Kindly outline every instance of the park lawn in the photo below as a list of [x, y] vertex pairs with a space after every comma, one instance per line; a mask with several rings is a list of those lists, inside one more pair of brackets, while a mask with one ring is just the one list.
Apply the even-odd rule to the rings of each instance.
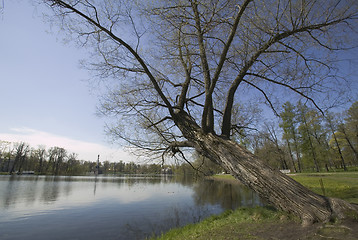
[[288, 175], [316, 193], [330, 197], [340, 198], [345, 200], [349, 202], [358, 204], [358, 172], [339, 172], [335, 173], [310, 173], [296, 174]]
[[[234, 211], [227, 211], [220, 215], [210, 217], [197, 224], [190, 224], [180, 228], [176, 228], [171, 230], [157, 238], [152, 239], [168, 240], [183, 239], [246, 239], [305, 239], [324, 239], [328, 238], [345, 240], [354, 239], [357, 235], [358, 223], [354, 223], [353, 227], [347, 228], [338, 224], [334, 225], [327, 224], [315, 225], [308, 227], [302, 227], [298, 219], [286, 213], [281, 212], [268, 207], [258, 207], [254, 208], [240, 208]], [[337, 173], [314, 173], [290, 174], [289, 176], [319, 194], [323, 195], [323, 191], [326, 196], [340, 198], [353, 203], [358, 203], [358, 172], [341, 172]], [[233, 177], [229, 175], [217, 175], [213, 178], [226, 181], [234, 181]]]
[[[353, 172], [344, 172], [306, 173], [289, 174], [289, 176], [300, 183], [306, 187], [319, 194], [324, 195], [329, 197], [340, 198], [349, 202], [358, 204], [358, 171]], [[228, 174], [224, 174], [222, 175], [215, 175], [214, 178], [220, 180], [235, 180], [232, 176]], [[321, 183], [324, 185], [322, 189]]]

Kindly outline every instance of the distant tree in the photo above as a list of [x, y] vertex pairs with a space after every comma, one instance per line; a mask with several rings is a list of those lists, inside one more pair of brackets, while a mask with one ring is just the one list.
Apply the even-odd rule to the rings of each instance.
[[2, 160], [1, 169], [0, 171], [8, 172], [10, 170], [9, 168], [11, 152], [10, 151], [11, 146], [11, 142], [7, 141], [4, 141], [0, 140], [0, 159]]
[[[335, 147], [337, 150], [339, 157], [341, 161], [341, 164], [345, 172], [347, 169], [345, 161], [342, 150], [342, 145], [340, 145], [336, 132], [336, 131], [338, 128], [338, 124], [333, 114], [329, 113], [327, 115], [326, 113], [326, 118], [325, 118], [329, 129], [330, 129], [334, 143]], [[328, 172], [328, 169], [327, 170]]]
[[300, 124], [298, 128], [300, 136], [300, 146], [305, 164], [309, 164], [312, 159], [314, 166], [315, 170], [318, 172], [320, 171], [320, 167], [318, 158], [317, 153], [317, 144], [315, 144], [314, 139], [314, 129], [313, 131], [314, 126], [311, 123], [316, 113], [311, 110], [305, 105], [299, 102], [298, 106], [299, 116], [298, 118], [300, 122]]
[[279, 160], [280, 158], [278, 155], [277, 149], [273, 141], [269, 140], [268, 134], [264, 132], [262, 132], [256, 136], [258, 137], [256, 139], [255, 137], [255, 142], [254, 153], [268, 165], [275, 169], [280, 169], [282, 164], [283, 163]]
[[35, 149], [31, 147], [30, 146], [29, 155], [23, 167], [23, 170], [26, 171], [35, 171], [38, 167], [38, 161], [37, 157], [35, 153]]
[[61, 169], [62, 165], [66, 159], [67, 155], [67, 151], [63, 148], [59, 147], [53, 147], [48, 150], [49, 157], [49, 163], [47, 164], [51, 165], [52, 170], [52, 174], [57, 175], [58, 175], [61, 173]]
[[338, 126], [338, 131], [336, 134], [340, 139], [344, 139], [343, 141], [346, 143], [347, 147], [345, 148], [348, 155], [351, 155], [351, 160], [356, 164], [358, 164], [358, 151], [354, 145], [354, 142], [350, 135], [350, 132], [348, 132], [347, 127], [343, 122], [340, 122]]
[[34, 151], [34, 155], [35, 153], [37, 160], [38, 158], [38, 165], [37, 172], [41, 174], [43, 172], [44, 166], [46, 160], [46, 156], [47, 154], [45, 146], [38, 146], [38, 148]]
[[352, 104], [352, 105], [347, 111], [346, 113], [345, 124], [341, 124], [340, 127], [340, 131], [343, 133], [346, 140], [350, 148], [354, 154], [355, 162], [358, 163], [358, 101], [357, 101]]
[[174, 174], [178, 175], [187, 176], [192, 176], [190, 177], [196, 176], [198, 175], [198, 171], [195, 171], [195, 170], [189, 163], [185, 162], [181, 164], [178, 164], [174, 165]]
[[[293, 163], [294, 170], [297, 171], [296, 168], [294, 161], [297, 161], [298, 169], [299, 172], [302, 172], [301, 154], [299, 148], [297, 128], [297, 119], [298, 115], [297, 110], [290, 102], [286, 102], [283, 106], [283, 110], [280, 114], [281, 120], [280, 126], [283, 130], [283, 134], [282, 137], [285, 142], [286, 142], [289, 153]], [[295, 160], [293, 156], [293, 152], [295, 152]]]
[[115, 166], [116, 172], [123, 173], [124, 172], [124, 168], [125, 164], [121, 159], [118, 163], [117, 162]]
[[14, 162], [10, 171], [10, 175], [11, 174], [17, 169], [17, 172], [21, 172], [22, 168], [23, 165], [26, 160], [28, 154], [30, 150], [28, 144], [24, 142], [20, 142], [20, 143], [15, 144], [15, 157]]
[[[183, 148], [193, 148], [212, 161], [217, 163], [242, 182], [257, 192], [279, 209], [294, 213], [305, 222], [326, 221], [333, 215], [343, 216], [346, 209], [354, 209], [348, 203], [315, 194], [283, 174], [268, 167], [249, 151], [230, 139], [233, 131], [233, 111], [235, 104], [246, 99], [252, 101], [246, 91], [254, 91], [276, 112], [273, 101], [274, 95], [283, 100], [289, 90], [291, 96], [302, 97], [318, 108], [316, 100], [322, 99], [327, 100], [338, 95], [344, 86], [334, 67], [336, 50], [349, 49], [356, 40], [357, 0], [319, 0], [295, 1], [285, 0], [199, 1], [195, 0], [151, 1], [138, 4], [132, 1], [82, 0], [73, 1], [43, 0], [53, 11], [57, 22], [82, 46], [93, 47], [93, 54], [86, 66], [95, 72], [102, 80], [107, 79], [112, 82], [108, 95], [103, 98], [102, 114], [114, 116], [117, 122], [109, 128], [109, 134], [143, 150], [152, 151], [168, 156], [181, 153]], [[315, 158], [317, 170], [319, 164]]]
[[69, 155], [68, 153], [67, 159], [65, 173], [67, 175], [77, 175], [86, 173], [87, 171], [80, 169], [79, 164], [80, 166], [80, 161], [77, 160], [78, 156], [78, 154], [74, 153], [70, 153]]

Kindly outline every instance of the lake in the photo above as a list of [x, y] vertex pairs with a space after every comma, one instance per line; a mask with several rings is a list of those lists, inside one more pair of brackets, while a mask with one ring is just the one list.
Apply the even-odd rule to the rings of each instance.
[[199, 180], [195, 181], [191, 178], [164, 176], [95, 176], [79, 177], [55, 176], [0, 176], [0, 239], [4, 240], [33, 239], [79, 239], [143, 239], [166, 231], [171, 228], [197, 222], [211, 215], [220, 213], [229, 209], [234, 209], [240, 206], [261, 206], [262, 202], [258, 196], [240, 184], [209, 180]]

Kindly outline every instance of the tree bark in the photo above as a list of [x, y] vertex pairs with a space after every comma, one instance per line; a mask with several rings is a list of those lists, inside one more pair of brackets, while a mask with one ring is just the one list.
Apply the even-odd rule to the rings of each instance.
[[186, 138], [191, 141], [196, 150], [213, 161], [219, 164], [241, 182], [259, 194], [262, 198], [266, 200], [278, 209], [288, 212], [300, 217], [304, 225], [321, 221], [325, 222], [333, 218], [344, 218], [346, 213], [353, 211], [357, 212], [358, 208], [342, 200], [322, 196], [313, 192], [279, 171], [273, 169], [264, 163], [253, 154], [233, 141], [211, 133], [204, 133], [196, 123], [184, 112], [180, 112], [175, 116], [174, 120]]

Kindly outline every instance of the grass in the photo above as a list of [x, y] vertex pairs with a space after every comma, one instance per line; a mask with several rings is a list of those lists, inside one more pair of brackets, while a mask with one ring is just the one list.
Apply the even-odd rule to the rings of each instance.
[[170, 240], [180, 240], [184, 239], [189, 240], [189, 239], [206, 240], [213, 239], [217, 240], [224, 239], [234, 239], [231, 237], [235, 236], [241, 239], [250, 239], [254, 236], [250, 233], [256, 229], [258, 224], [263, 224], [271, 222], [276, 222], [285, 221], [287, 215], [270, 208], [264, 207], [257, 207], [255, 208], [241, 208], [234, 211], [227, 211], [220, 215], [215, 215], [208, 218], [197, 224], [190, 224], [183, 227], [173, 229], [157, 238], [153, 238], [151, 239]]
[[[324, 195], [329, 197], [340, 198], [345, 200], [349, 202], [358, 204], [358, 171], [354, 172], [336, 172], [314, 173], [304, 173], [290, 174], [288, 175], [306, 187], [319, 194]], [[221, 175], [215, 175], [213, 178], [221, 180], [234, 180], [233, 176], [226, 174]]]
[[336, 173], [313, 173], [295, 174], [290, 176], [294, 179], [299, 182], [306, 187], [319, 194], [324, 195], [330, 197], [340, 198], [345, 200], [349, 202], [358, 204], [358, 172], [338, 172]]
[[[289, 239], [300, 236], [304, 239], [322, 239], [321, 236], [325, 235], [328, 237], [332, 236], [332, 231], [336, 231], [338, 235], [337, 239], [355, 239], [350, 237], [353, 233], [340, 233], [340, 226], [336, 226], [332, 227], [324, 225], [320, 228], [313, 229], [308, 235], [308, 229], [301, 228], [298, 220], [288, 214], [266, 207], [258, 207], [254, 208], [241, 208], [234, 211], [227, 211], [220, 215], [212, 216], [196, 224], [190, 224], [180, 228], [176, 228], [171, 230], [159, 237], [153, 237], [152, 239], [164, 240], [189, 239], [249, 239], [266, 239], [271, 237], [279, 239]], [[349, 202], [358, 204], [358, 172], [337, 172], [333, 173], [306, 173], [294, 174], [288, 175], [313, 191], [319, 194], [343, 199]], [[233, 180], [234, 178], [230, 175], [217, 175], [213, 177], [220, 180]], [[310, 237], [306, 238], [309, 234]]]

